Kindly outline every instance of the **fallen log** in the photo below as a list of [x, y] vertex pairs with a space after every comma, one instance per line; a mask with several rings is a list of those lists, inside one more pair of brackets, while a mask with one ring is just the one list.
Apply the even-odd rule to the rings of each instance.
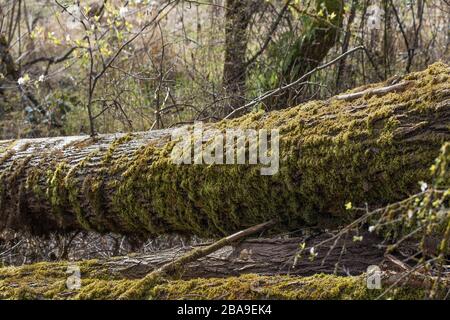
[[[268, 113], [257, 112], [232, 120], [209, 125], [209, 128], [280, 129], [279, 171], [275, 174], [264, 176], [260, 174], [261, 165], [192, 165], [174, 164], [169, 155], [174, 147], [170, 129], [138, 133], [103, 135], [94, 140], [86, 136], [0, 141], [0, 229], [26, 230], [40, 235], [56, 231], [62, 232], [82, 229], [144, 236], [175, 232], [210, 237], [225, 235], [268, 220], [276, 220], [275, 230], [293, 230], [307, 225], [325, 227], [343, 223], [351, 218], [343, 205], [350, 201], [356, 205], [367, 203], [371, 207], [399, 201], [418, 189], [418, 181], [430, 180], [429, 167], [438, 154], [442, 144], [450, 139], [450, 67], [438, 62], [424, 71], [408, 75], [404, 79], [409, 85], [403, 90], [362, 96], [348, 101], [333, 98], [327, 101], [313, 101], [284, 111]], [[381, 83], [373, 88], [386, 86]]]
[[[381, 265], [385, 259], [384, 250], [376, 245], [380, 240], [374, 234], [364, 233], [362, 241], [355, 242], [350, 239], [346, 241], [342, 239], [337, 242], [335, 248], [328, 254], [328, 247], [319, 249], [316, 259], [309, 259], [307, 253], [298, 258], [299, 244], [306, 241], [309, 246], [314, 246], [328, 238], [328, 234], [317, 235], [310, 239], [299, 237], [285, 239], [279, 238], [264, 238], [250, 239], [231, 245], [226, 246], [204, 257], [184, 264], [182, 269], [176, 274], [179, 279], [208, 278], [223, 278], [248, 274], [271, 275], [285, 275], [308, 276], [321, 273], [343, 275], [359, 275], [365, 272], [370, 265]], [[178, 259], [194, 249], [202, 248], [202, 246], [191, 247], [191, 246], [168, 249], [149, 254], [138, 254], [97, 261], [95, 269], [105, 270], [110, 277], [117, 279], [141, 279], [152, 271], [157, 270], [165, 265]], [[345, 246], [345, 254], [341, 253]]]
[[205, 247], [198, 247], [173, 260], [150, 272], [143, 280], [144, 282], [148, 276], [148, 278], [171, 276], [177, 274], [182, 273], [184, 268], [188, 263], [196, 261], [199, 259], [209, 255], [226, 246], [243, 239], [249, 236], [262, 231], [274, 224], [273, 220], [267, 222], [263, 223], [238, 232], [229, 236], [225, 237], [214, 243]]
[[[299, 243], [307, 242], [309, 246], [315, 246], [331, 236], [327, 232], [300, 238], [267, 238], [249, 239], [226, 247], [195, 260], [188, 260], [177, 273], [176, 278], [166, 278], [167, 273], [158, 271], [165, 266], [181, 259], [193, 249], [204, 252], [216, 244], [199, 245], [195, 247], [178, 247], [149, 254], [142, 254], [98, 260], [63, 262], [44, 262], [16, 267], [0, 267], [0, 299], [200, 299], [372, 299], [377, 298], [418, 299], [426, 298], [430, 293], [430, 289], [436, 278], [408, 267], [404, 268], [392, 263], [392, 259], [399, 260], [391, 254], [386, 260], [383, 249], [375, 245], [380, 239], [371, 233], [364, 232], [361, 241], [356, 241], [340, 239], [328, 255], [328, 247], [321, 247], [315, 259], [310, 259], [306, 256], [299, 258], [294, 268], [294, 260], [299, 251]], [[367, 267], [376, 265], [382, 268], [378, 275], [381, 280], [381, 289], [368, 288]], [[441, 275], [439, 290], [434, 298], [442, 298], [448, 290], [448, 273]], [[154, 269], [158, 274], [155, 281], [143, 285], [142, 278]], [[78, 277], [76, 282], [72, 277]], [[377, 276], [372, 273], [370, 277]]]
[[[135, 292], [135, 295], [147, 299], [297, 299], [301, 300], [340, 299], [375, 299], [381, 296], [385, 299], [423, 299], [428, 297], [429, 293], [426, 280], [413, 277], [411, 285], [407, 278], [390, 289], [386, 290], [395, 282], [402, 278], [402, 274], [391, 272], [381, 277], [382, 289], [368, 289], [366, 275], [352, 276], [340, 276], [320, 274], [304, 277], [288, 275], [272, 276], [264, 276], [252, 274], [248, 274], [237, 277], [217, 278], [200, 278], [185, 280], [171, 280], [162, 282], [150, 287], [140, 288], [143, 292]], [[123, 295], [130, 288], [136, 287], [137, 279], [110, 278], [103, 270], [98, 268], [95, 261], [84, 261], [77, 265], [80, 269], [80, 287], [74, 288], [66, 285], [71, 273], [67, 272], [74, 269], [74, 264], [65, 263], [40, 263], [19, 267], [0, 268], [0, 299], [116, 299]], [[445, 291], [435, 298], [445, 298]]]

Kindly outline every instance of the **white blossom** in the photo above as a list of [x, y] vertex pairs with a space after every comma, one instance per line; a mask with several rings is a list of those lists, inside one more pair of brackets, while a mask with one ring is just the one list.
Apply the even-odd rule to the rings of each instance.
[[412, 219], [414, 212], [412, 210], [408, 210], [407, 215], [409, 219]]
[[428, 188], [428, 186], [426, 182], [420, 181], [422, 182], [419, 182], [421, 189], [422, 192], [426, 191]]
[[17, 81], [17, 82], [19, 85], [23, 85], [27, 83], [30, 79], [29, 75], [27, 74], [23, 75], [25, 76], [20, 77]]
[[119, 11], [119, 15], [123, 18], [128, 12], [128, 8], [126, 7], [121, 7]]

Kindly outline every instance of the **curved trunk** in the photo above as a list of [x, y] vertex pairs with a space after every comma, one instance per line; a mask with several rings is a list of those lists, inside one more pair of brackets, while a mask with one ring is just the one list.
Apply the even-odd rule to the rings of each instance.
[[349, 201], [358, 206], [376, 206], [397, 201], [416, 191], [420, 180], [427, 181], [430, 175], [429, 167], [436, 157], [442, 144], [450, 139], [450, 68], [443, 64], [435, 64], [422, 72], [410, 74], [403, 80], [407, 85], [394, 87], [395, 91], [380, 88], [383, 84], [373, 86], [362, 95], [347, 95], [324, 101], [314, 101], [280, 112], [253, 114], [208, 126], [222, 131], [227, 128], [254, 129], [278, 129], [280, 137], [279, 169], [275, 175], [261, 175], [262, 164], [202, 165], [174, 164], [170, 156], [175, 144], [170, 141], [173, 130], [165, 130], [127, 134], [103, 135], [94, 141], [87, 137], [32, 139], [0, 142], [0, 230], [7, 228], [26, 230], [36, 233], [82, 229], [138, 235], [153, 235], [176, 232], [208, 237], [226, 234], [272, 219], [277, 221], [276, 230], [292, 230], [307, 225], [325, 227], [348, 220], [350, 213], [344, 206]]

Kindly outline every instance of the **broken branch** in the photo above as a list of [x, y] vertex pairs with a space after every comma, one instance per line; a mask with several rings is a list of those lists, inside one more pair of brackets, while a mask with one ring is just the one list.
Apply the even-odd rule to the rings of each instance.
[[376, 95], [377, 96], [381, 96], [387, 94], [387, 93], [396, 92], [402, 91], [406, 89], [410, 83], [411, 82], [405, 81], [390, 86], [378, 88], [373, 88], [357, 92], [346, 94], [341, 95], [334, 97], [338, 100], [350, 101], [367, 95], [368, 96]]

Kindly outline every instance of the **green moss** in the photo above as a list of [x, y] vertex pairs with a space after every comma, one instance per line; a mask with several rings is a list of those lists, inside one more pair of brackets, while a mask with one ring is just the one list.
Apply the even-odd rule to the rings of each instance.
[[[321, 274], [307, 277], [246, 275], [238, 277], [207, 279], [197, 279], [186, 281], [174, 281], [159, 285], [154, 288], [152, 293], [156, 298], [171, 299], [273, 299], [320, 300], [373, 299], [379, 296], [384, 290], [368, 290], [366, 284], [365, 276], [351, 277], [343, 277]], [[394, 292], [388, 293], [386, 298], [406, 299], [423, 298], [423, 292], [413, 289], [401, 288]]]
[[[144, 236], [175, 232], [210, 237], [220, 236], [274, 218], [279, 222], [275, 230], [293, 230], [308, 225], [326, 227], [344, 223], [353, 218], [343, 206], [350, 200], [356, 207], [368, 203], [371, 208], [402, 200], [419, 189], [418, 181], [431, 181], [429, 167], [436, 157], [443, 143], [450, 140], [450, 128], [443, 126], [441, 122], [448, 117], [449, 66], [438, 62], [426, 70], [406, 76], [411, 85], [405, 92], [394, 92], [381, 96], [362, 97], [349, 102], [332, 98], [328, 101], [312, 101], [286, 110], [269, 113], [260, 112], [252, 113], [240, 118], [208, 125], [222, 131], [228, 128], [255, 129], [280, 129], [280, 170], [274, 176], [260, 176], [261, 165], [175, 165], [169, 157], [175, 143], [169, 141], [170, 137], [162, 133], [163, 139], [145, 144], [131, 155], [121, 153], [120, 146], [133, 141], [140, 133], [119, 137], [105, 149], [76, 163], [67, 164], [60, 160], [45, 162], [42, 170], [28, 171], [27, 189], [31, 198], [45, 190], [47, 197], [40, 208], [30, 208], [29, 214], [40, 214], [48, 208], [71, 223], [72, 228], [108, 231]], [[17, 203], [3, 196], [6, 208], [13, 208], [5, 213], [15, 215]], [[14, 175], [11, 170], [2, 170], [2, 176]], [[48, 172], [48, 180], [42, 177], [43, 172]], [[67, 148], [78, 148], [74, 145]]]
[[437, 188], [450, 188], [450, 142], [444, 145], [441, 149], [441, 153], [439, 157], [435, 161], [435, 162], [430, 169], [432, 174], [435, 179], [434, 183]]
[[79, 180], [77, 174], [84, 169], [87, 164], [88, 164], [92, 157], [97, 155], [98, 151], [93, 151], [85, 158], [77, 164], [71, 167], [68, 171], [64, 178], [64, 186], [68, 193], [68, 200], [70, 205], [73, 209], [75, 213], [77, 221], [81, 225], [83, 229], [88, 230], [93, 229], [90, 224], [88, 219], [86, 217], [86, 212], [83, 208], [81, 203], [79, 189]]
[[127, 134], [114, 140], [110, 145], [107, 152], [106, 153], [103, 158], [103, 163], [106, 164], [110, 163], [113, 157], [114, 153], [119, 146], [128, 142], [132, 140], [133, 136], [132, 132]]
[[[17, 144], [18, 140], [12, 140], [8, 141], [3, 141], [1, 142], [0, 153], [2, 154], [9, 153], [7, 152], [13, 150], [13, 147]], [[1, 161], [0, 163], [1, 165]]]
[[56, 165], [53, 171], [49, 170], [47, 172], [47, 188], [46, 193], [49, 200], [52, 206], [53, 212], [57, 217], [59, 219], [63, 219], [63, 211], [66, 206], [68, 202], [68, 196], [67, 191], [64, 186], [64, 178], [70, 168], [66, 162], [61, 162]]
[[430, 169], [431, 175], [430, 183], [421, 182], [422, 191], [406, 198], [402, 201], [394, 203], [374, 212], [370, 219], [369, 224], [381, 235], [384, 240], [393, 244], [388, 247], [388, 252], [393, 251], [400, 244], [406, 241], [417, 250], [415, 256], [421, 255], [422, 258], [416, 263], [422, 263], [427, 256], [437, 256], [442, 262], [450, 250], [450, 143], [446, 143], [441, 147], [441, 152], [434, 162]]
[[[350, 277], [344, 277], [320, 274], [308, 277], [282, 276], [271, 276], [245, 275], [238, 277], [183, 280], [155, 280], [152, 285], [138, 286], [139, 280], [122, 279], [109, 275], [105, 267], [95, 261], [78, 262], [81, 272], [81, 288], [77, 290], [70, 290], [66, 288], [67, 271], [67, 263], [42, 263], [21, 267], [0, 268], [0, 299], [7, 299], [119, 299], [131, 298], [148, 299], [307, 299], [370, 299], [377, 298], [384, 290], [371, 290], [367, 289], [364, 276]], [[382, 298], [405, 299], [416, 299], [425, 297], [422, 290], [408, 288], [399, 286], [396, 290], [390, 291]], [[136, 289], [130, 295], [130, 288]], [[123, 296], [128, 292], [129, 296]]]
[[6, 150], [8, 151], [4, 152], [0, 158], [0, 165], [4, 163], [12, 157], [15, 153], [15, 151], [13, 150]]

